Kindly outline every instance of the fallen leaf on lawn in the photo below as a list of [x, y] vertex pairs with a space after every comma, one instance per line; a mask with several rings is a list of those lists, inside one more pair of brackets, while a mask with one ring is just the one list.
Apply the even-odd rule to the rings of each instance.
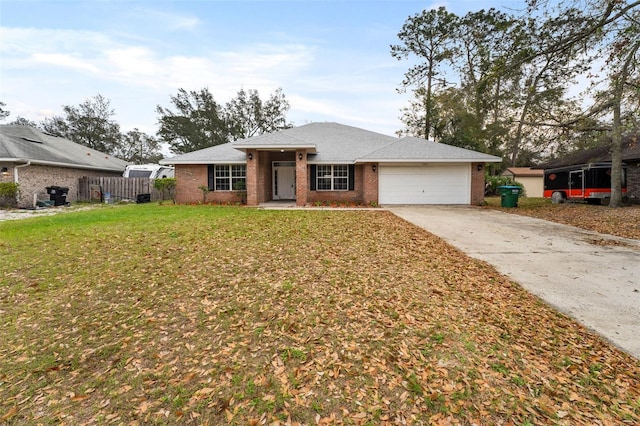
[[115, 392], [117, 393], [115, 394], [120, 395], [129, 391], [132, 389], [132, 386], [128, 385], [124, 385]]
[[8, 420], [16, 414], [18, 410], [17, 407], [18, 406], [13, 406], [11, 409], [0, 418], [0, 420], [4, 421]]
[[75, 395], [69, 399], [72, 399], [70, 400], [76, 402], [85, 400], [89, 398], [89, 396], [85, 394], [86, 395]]
[[198, 390], [194, 393], [194, 396], [206, 396], [214, 392], [217, 389], [205, 387], [207, 388], [202, 388]]

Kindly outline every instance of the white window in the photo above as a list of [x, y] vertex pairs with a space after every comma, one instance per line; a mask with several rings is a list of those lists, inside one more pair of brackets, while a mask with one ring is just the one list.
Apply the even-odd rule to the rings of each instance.
[[316, 189], [319, 191], [348, 191], [349, 173], [349, 169], [348, 165], [318, 165], [316, 169]]
[[221, 191], [242, 190], [246, 188], [246, 165], [215, 165], [213, 172], [214, 176], [213, 188], [210, 190]]
[[232, 190], [246, 190], [246, 165], [231, 165], [231, 186]]

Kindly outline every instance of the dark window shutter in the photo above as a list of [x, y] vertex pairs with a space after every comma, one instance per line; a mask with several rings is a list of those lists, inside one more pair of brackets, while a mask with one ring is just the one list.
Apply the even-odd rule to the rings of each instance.
[[315, 191], [316, 189], [316, 165], [310, 165], [310, 189], [311, 191]]
[[208, 165], [208, 187], [210, 191], [215, 191], [215, 172], [214, 165]]
[[348, 190], [350, 191], [354, 191], [355, 189], [355, 165], [351, 164], [353, 165], [349, 165], [348, 174]]

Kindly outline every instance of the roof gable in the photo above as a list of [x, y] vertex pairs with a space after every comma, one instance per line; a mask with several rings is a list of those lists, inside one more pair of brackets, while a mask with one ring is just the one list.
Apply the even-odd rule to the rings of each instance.
[[128, 163], [118, 158], [78, 144], [64, 138], [52, 136], [30, 126], [18, 125], [0, 125], [0, 160], [11, 162], [23, 162], [30, 161], [34, 164], [50, 165], [54, 166], [122, 172]]

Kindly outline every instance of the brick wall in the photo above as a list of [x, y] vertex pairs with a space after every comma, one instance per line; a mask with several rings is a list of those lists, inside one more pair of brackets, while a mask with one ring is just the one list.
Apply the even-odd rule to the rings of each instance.
[[371, 163], [363, 164], [363, 185], [362, 202], [368, 205], [373, 203], [378, 204], [378, 164]]
[[308, 201], [310, 172], [310, 169], [307, 164], [307, 154], [306, 150], [299, 150], [295, 152], [296, 170], [296, 205], [301, 206], [306, 205]]
[[[205, 163], [204, 165], [175, 165], [176, 191], [176, 203], [201, 203], [203, 200], [203, 193], [199, 186], [208, 186], [208, 167]], [[206, 196], [205, 203], [220, 203], [225, 204], [229, 203], [234, 204], [239, 203], [240, 199], [235, 191], [210, 191]]]
[[[260, 159], [256, 150], [248, 150], [247, 153], [246, 176], [247, 204], [253, 206], [259, 204], [259, 199], [263, 189], [257, 172]], [[249, 160], [250, 155], [253, 159]]]
[[[318, 202], [329, 202], [333, 201], [363, 203], [364, 173], [364, 165], [359, 164], [355, 166], [355, 174], [354, 191], [308, 191], [307, 202], [311, 204]], [[310, 174], [310, 169], [308, 168], [309, 179], [313, 178]], [[309, 190], [309, 184], [307, 183], [306, 189]], [[376, 193], [377, 191], [377, 185], [376, 187]]]
[[[67, 202], [75, 202], [78, 198], [78, 189], [79, 179], [84, 176], [94, 177], [105, 176], [121, 176], [122, 172], [108, 172], [51, 166], [35, 165], [30, 165], [25, 167], [18, 167], [17, 169], [20, 194], [18, 201], [18, 207], [25, 208], [30, 208], [34, 206], [34, 193], [38, 200], [49, 200], [50, 196], [47, 194], [46, 187], [51, 186], [69, 187], [69, 191], [66, 198]], [[0, 176], [0, 181], [14, 181], [14, 173], [15, 167], [12, 165], [8, 167], [9, 176]]]
[[485, 181], [485, 172], [483, 163], [471, 163], [471, 190], [470, 199], [471, 205], [481, 205], [484, 203]]

